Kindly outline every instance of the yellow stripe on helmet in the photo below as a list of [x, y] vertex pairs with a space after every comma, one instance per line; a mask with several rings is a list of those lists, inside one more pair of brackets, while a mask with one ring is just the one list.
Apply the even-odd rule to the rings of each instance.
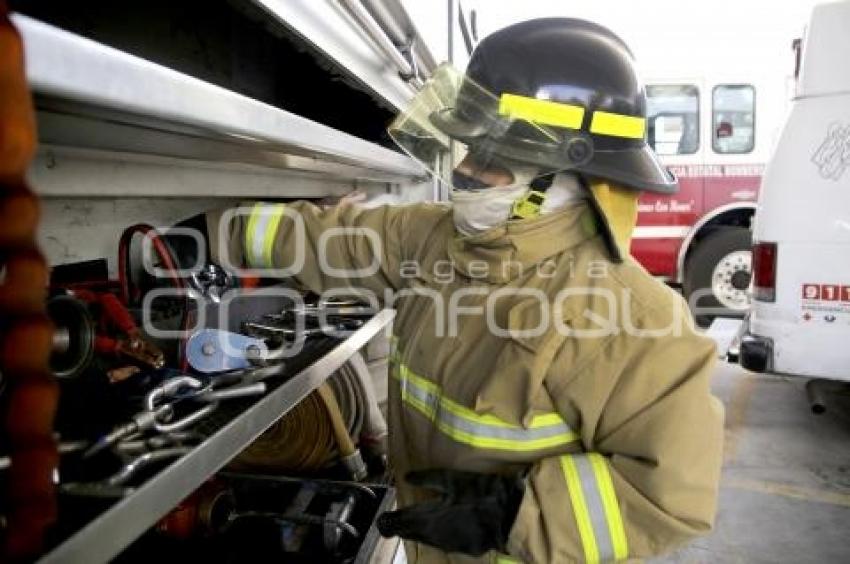
[[[506, 116], [513, 119], [522, 119], [540, 125], [554, 126], [575, 129], [581, 129], [586, 109], [581, 106], [562, 103], [513, 94], [506, 94], [501, 95], [498, 109], [499, 115]], [[644, 137], [646, 126], [646, 120], [642, 117], [619, 114], [597, 110], [593, 114], [590, 126], [590, 133], [618, 137], [639, 139]]]
[[499, 105], [499, 115], [507, 116], [513, 119], [522, 119], [540, 125], [545, 125], [576, 129], [580, 129], [583, 121], [585, 111], [584, 107], [512, 94], [502, 94]]
[[640, 117], [618, 114], [601, 111], [594, 111], [590, 127], [590, 132], [596, 134], [619, 137], [640, 139], [644, 137], [645, 132], [646, 120]]

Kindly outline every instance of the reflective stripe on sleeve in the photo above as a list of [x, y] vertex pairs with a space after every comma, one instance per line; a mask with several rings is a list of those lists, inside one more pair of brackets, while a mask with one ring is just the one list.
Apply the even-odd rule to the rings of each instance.
[[528, 428], [512, 424], [489, 414], [479, 414], [444, 396], [439, 386], [416, 374], [403, 364], [398, 363], [393, 375], [399, 382], [403, 402], [427, 418], [441, 432], [455, 441], [477, 448], [519, 452], [541, 450], [569, 444], [578, 440], [579, 436], [555, 413], [542, 414], [534, 416]]
[[245, 232], [245, 254], [248, 266], [254, 268], [273, 268], [273, 248], [274, 242], [284, 209], [284, 204], [268, 204], [258, 203], [253, 206], [250, 214]]
[[607, 461], [602, 455], [595, 453], [561, 456], [561, 463], [587, 563], [609, 562], [624, 559], [628, 556], [628, 547], [623, 524]]

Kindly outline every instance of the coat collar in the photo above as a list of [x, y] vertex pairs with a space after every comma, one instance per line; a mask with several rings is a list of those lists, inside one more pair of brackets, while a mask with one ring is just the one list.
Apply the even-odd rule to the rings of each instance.
[[593, 213], [587, 204], [582, 202], [558, 211], [532, 219], [512, 221], [479, 234], [465, 237], [457, 234], [450, 242], [448, 252], [457, 271], [465, 276], [495, 284], [504, 284], [549, 258], [577, 245], [598, 233]]

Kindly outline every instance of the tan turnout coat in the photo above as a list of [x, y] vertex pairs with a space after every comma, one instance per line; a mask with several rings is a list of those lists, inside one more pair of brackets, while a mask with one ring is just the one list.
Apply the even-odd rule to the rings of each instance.
[[[611, 262], [591, 211], [583, 204], [529, 220], [518, 221], [466, 239], [456, 234], [449, 207], [431, 204], [366, 209], [348, 204], [325, 210], [304, 202], [288, 204], [255, 204], [224, 226], [216, 213], [209, 215], [214, 254], [218, 238], [234, 264], [287, 267], [302, 253], [303, 265], [294, 277], [316, 292], [347, 287], [366, 289], [399, 311], [393, 329], [389, 407], [390, 453], [402, 507], [426, 497], [403, 481], [407, 470], [441, 467], [495, 473], [529, 469], [527, 488], [508, 542], [509, 555], [489, 554], [480, 558], [446, 554], [425, 545], [406, 543], [410, 562], [600, 562], [640, 558], [664, 552], [710, 530], [714, 516], [722, 452], [722, 406], [708, 391], [715, 353], [713, 342], [693, 330], [684, 300], [629, 258], [618, 264]], [[328, 267], [361, 270], [354, 273], [329, 272]], [[329, 236], [328, 228], [349, 228]]]

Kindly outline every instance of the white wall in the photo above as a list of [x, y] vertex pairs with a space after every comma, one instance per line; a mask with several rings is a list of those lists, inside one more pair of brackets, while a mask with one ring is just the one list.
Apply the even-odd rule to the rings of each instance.
[[606, 25], [623, 38], [633, 49], [644, 74], [713, 74], [720, 71], [733, 73], [750, 72], [791, 74], [793, 67], [791, 41], [802, 33], [816, 0], [643, 0], [639, 1], [617, 0], [522, 0], [464, 0], [465, 4], [475, 5], [479, 13], [479, 26], [484, 35], [515, 22], [537, 17], [556, 16], [585, 18]]
[[402, 5], [409, 15], [420, 35], [424, 39], [438, 64], [448, 59], [448, 0], [401, 0]]

